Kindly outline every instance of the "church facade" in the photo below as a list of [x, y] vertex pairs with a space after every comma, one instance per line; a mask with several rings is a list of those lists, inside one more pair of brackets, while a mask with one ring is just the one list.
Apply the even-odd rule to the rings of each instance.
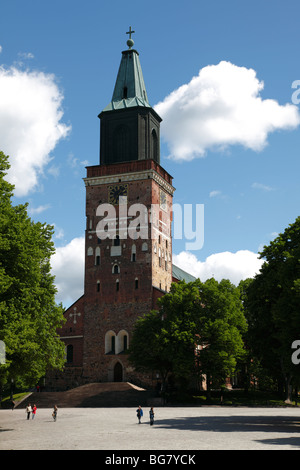
[[157, 299], [169, 291], [172, 282], [185, 277], [185, 273], [172, 265], [172, 202], [174, 191], [172, 177], [160, 164], [160, 117], [149, 104], [138, 53], [130, 36], [127, 42], [128, 49], [122, 52], [121, 61], [111, 101], [98, 116], [100, 120], [100, 164], [88, 167], [84, 182], [86, 190], [86, 216], [84, 294], [64, 312], [66, 322], [59, 332], [60, 336], [66, 347], [66, 365], [63, 372], [52, 372], [48, 374], [46, 386], [49, 390], [63, 390], [87, 383], [125, 381], [143, 385], [153, 383], [153, 377], [138, 374], [130, 365], [127, 354], [135, 321], [138, 317], [155, 309]]

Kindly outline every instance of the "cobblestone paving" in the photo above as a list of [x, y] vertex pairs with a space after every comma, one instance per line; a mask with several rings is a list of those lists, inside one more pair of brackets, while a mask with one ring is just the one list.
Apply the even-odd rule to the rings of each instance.
[[300, 450], [300, 408], [245, 408], [209, 407], [190, 408], [178, 407], [155, 407], [155, 426], [149, 426], [149, 409], [145, 408], [142, 423], [138, 424], [135, 408], [63, 408], [58, 410], [58, 419], [54, 423], [51, 409], [38, 409], [35, 419], [26, 420], [25, 409], [0, 410], [0, 450], [105, 450], [109, 451], [128, 450], [238, 450]]

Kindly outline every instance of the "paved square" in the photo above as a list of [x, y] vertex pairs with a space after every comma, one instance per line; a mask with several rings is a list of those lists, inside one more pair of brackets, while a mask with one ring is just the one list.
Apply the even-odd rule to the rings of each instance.
[[0, 450], [130, 450], [258, 450], [262, 449], [273, 450], [300, 450], [300, 408], [274, 408], [182, 407], [155, 407], [155, 426], [149, 426], [149, 408], [144, 408], [143, 424], [138, 424], [135, 408], [62, 408], [58, 410], [58, 420], [53, 422], [51, 409], [38, 409], [35, 419], [27, 421], [25, 409], [7, 410], [0, 410]]

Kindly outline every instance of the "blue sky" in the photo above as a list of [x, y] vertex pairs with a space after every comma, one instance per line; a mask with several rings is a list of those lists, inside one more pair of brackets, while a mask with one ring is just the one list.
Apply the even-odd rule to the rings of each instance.
[[0, 149], [10, 155], [12, 167], [10, 177], [16, 186], [15, 203], [29, 201], [29, 212], [33, 219], [55, 225], [54, 241], [58, 252], [52, 264], [59, 291], [58, 299], [67, 306], [83, 292], [83, 241], [85, 226], [85, 166], [99, 164], [100, 123], [97, 116], [111, 99], [122, 52], [126, 48], [127, 32], [130, 24], [135, 32], [133, 38], [139, 54], [150, 104], [158, 110], [162, 117], [161, 165], [172, 175], [175, 188], [174, 202], [181, 204], [204, 204], [204, 245], [200, 250], [186, 252], [186, 239], [174, 240], [173, 253], [175, 262], [204, 280], [212, 275], [219, 279], [226, 276], [235, 282], [259, 270], [258, 251], [299, 216], [299, 190], [300, 106], [297, 91], [300, 86], [299, 54], [300, 34], [299, 23], [300, 5], [297, 0], [229, 1], [156, 1], [106, 2], [98, 0], [73, 1], [65, 0], [48, 2], [12, 0], [0, 6]]

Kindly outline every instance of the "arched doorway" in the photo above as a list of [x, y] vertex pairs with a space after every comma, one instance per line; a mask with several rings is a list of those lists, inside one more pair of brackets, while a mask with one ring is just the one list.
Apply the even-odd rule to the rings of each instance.
[[117, 362], [114, 367], [114, 382], [122, 382], [123, 380], [123, 368], [120, 362]]

